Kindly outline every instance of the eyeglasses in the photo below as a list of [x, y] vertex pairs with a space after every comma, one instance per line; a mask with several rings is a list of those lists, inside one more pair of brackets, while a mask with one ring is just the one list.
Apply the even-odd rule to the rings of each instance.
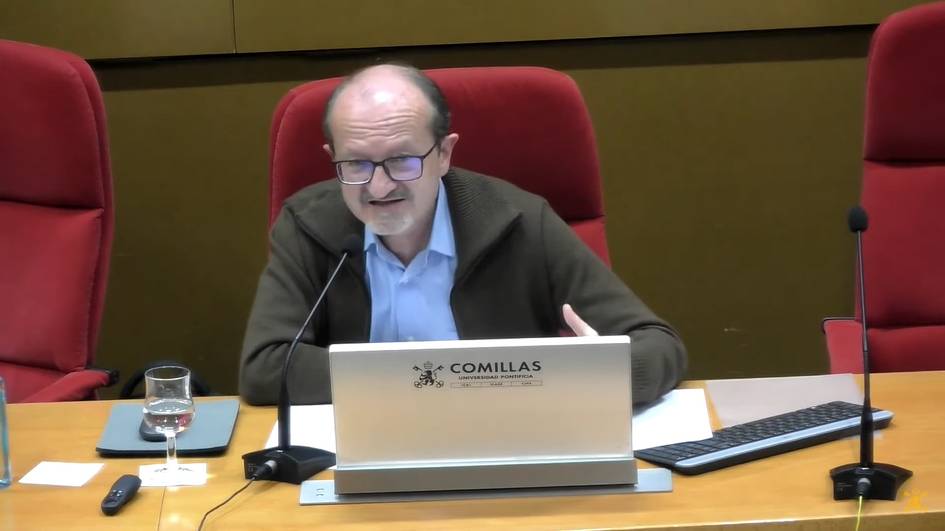
[[350, 160], [334, 161], [337, 177], [343, 184], [358, 185], [370, 182], [377, 167], [381, 166], [389, 178], [395, 181], [408, 181], [415, 180], [421, 177], [423, 172], [423, 162], [440, 143], [436, 142], [426, 153], [420, 156], [411, 155], [391, 157], [378, 162], [367, 160]]

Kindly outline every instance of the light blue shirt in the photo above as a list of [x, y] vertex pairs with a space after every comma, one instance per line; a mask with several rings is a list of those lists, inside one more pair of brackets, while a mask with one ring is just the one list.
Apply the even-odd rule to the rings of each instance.
[[366, 261], [366, 275], [371, 294], [371, 321], [370, 342], [447, 340], [458, 338], [450, 304], [450, 294], [452, 290], [456, 265], [455, 243], [445, 189], [441, 181], [439, 189], [430, 240], [427, 246], [405, 267], [397, 257], [385, 247], [378, 236], [365, 227], [364, 246]]

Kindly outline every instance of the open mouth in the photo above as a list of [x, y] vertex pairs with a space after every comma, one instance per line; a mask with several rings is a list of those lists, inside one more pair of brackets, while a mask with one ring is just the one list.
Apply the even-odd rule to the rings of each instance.
[[369, 204], [373, 206], [378, 206], [383, 207], [393, 205], [402, 202], [405, 198], [393, 198], [389, 199], [373, 199], [368, 201]]

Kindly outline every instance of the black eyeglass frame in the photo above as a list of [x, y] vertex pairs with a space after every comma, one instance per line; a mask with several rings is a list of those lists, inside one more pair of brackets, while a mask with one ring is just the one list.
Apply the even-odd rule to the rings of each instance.
[[[425, 159], [439, 146], [441, 141], [436, 141], [426, 153], [422, 155], [400, 155], [388, 158], [381, 161], [376, 161], [364, 159], [332, 160], [335, 167], [336, 178], [343, 184], [348, 185], [362, 185], [367, 184], [371, 181], [378, 166], [382, 167], [385, 173], [391, 180], [399, 182], [407, 182], [419, 179], [423, 175]], [[407, 159], [414, 158], [419, 159], [420, 167], [418, 175], [407, 179], [399, 179], [394, 177], [387, 165], [389, 161], [397, 159]], [[343, 179], [341, 165], [345, 163], [368, 163], [372, 165], [368, 179], [364, 181], [356, 182], [347, 181]]]

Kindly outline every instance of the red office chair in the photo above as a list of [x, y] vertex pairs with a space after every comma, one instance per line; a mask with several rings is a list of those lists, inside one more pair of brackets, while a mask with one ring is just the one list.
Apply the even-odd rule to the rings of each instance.
[[[915, 7], [892, 15], [878, 27], [873, 38], [869, 58], [866, 105], [864, 169], [861, 200], [869, 216], [869, 229], [863, 234], [871, 366], [874, 371], [906, 371], [945, 369], [945, 217], [942, 213], [945, 202], [945, 1]], [[862, 372], [861, 318], [857, 302], [856, 319], [827, 319], [824, 324], [832, 372]]]
[[93, 360], [106, 286], [113, 227], [112, 188], [103, 104], [99, 87], [89, 66], [79, 57], [57, 50], [0, 39], [0, 228], [0, 374], [5, 380], [9, 402], [78, 400], [92, 397], [96, 389], [109, 384], [113, 376], [107, 371], [87, 368]]
[[[502, 178], [547, 199], [552, 207], [605, 263], [609, 264], [599, 170], [594, 133], [584, 102], [574, 81], [564, 74], [543, 68], [526, 67], [430, 69], [427, 74], [440, 86], [452, 110], [452, 130], [461, 135], [453, 156], [453, 165]], [[274, 222], [286, 198], [307, 185], [334, 177], [334, 169], [321, 147], [325, 142], [321, 127], [323, 111], [330, 93], [340, 83], [340, 77], [310, 82], [293, 89], [281, 100], [275, 112], [271, 131], [270, 162], [270, 224]]]

